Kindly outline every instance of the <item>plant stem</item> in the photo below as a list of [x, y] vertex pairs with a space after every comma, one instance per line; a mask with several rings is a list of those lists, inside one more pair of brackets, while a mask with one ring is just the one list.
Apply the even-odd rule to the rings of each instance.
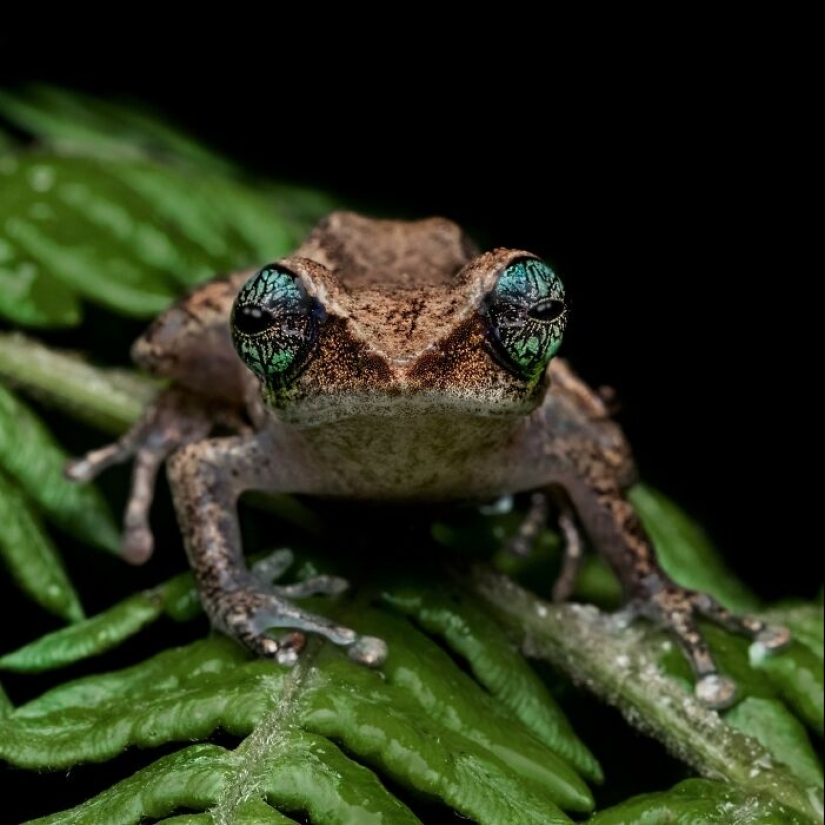
[[115, 434], [123, 432], [138, 418], [146, 404], [159, 388], [156, 383], [129, 370], [95, 368], [75, 355], [57, 351], [19, 333], [0, 333], [0, 378], [23, 389], [32, 396], [94, 426]]
[[479, 568], [472, 577], [472, 588], [519, 634], [525, 654], [553, 663], [605, 701], [619, 709], [630, 724], [663, 742], [670, 751], [705, 777], [728, 780], [755, 794], [769, 795], [817, 823], [823, 823], [822, 793], [804, 786], [788, 769], [774, 761], [758, 741], [729, 727], [716, 712], [706, 709], [676, 681], [662, 674], [657, 663], [664, 643], [661, 632], [635, 626], [618, 630], [616, 621], [591, 606], [548, 604], [491, 569]]

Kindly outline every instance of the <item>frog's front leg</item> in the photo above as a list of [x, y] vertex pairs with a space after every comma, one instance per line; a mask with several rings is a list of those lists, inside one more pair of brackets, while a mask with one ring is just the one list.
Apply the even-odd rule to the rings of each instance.
[[[250, 573], [244, 562], [237, 513], [237, 499], [244, 490], [291, 491], [286, 464], [280, 463], [267, 433], [254, 436], [207, 440], [184, 447], [172, 456], [167, 466], [175, 505], [187, 552], [196, 580], [202, 604], [214, 627], [240, 642], [258, 655], [276, 659], [283, 664], [293, 664], [305, 643], [305, 633], [318, 634], [347, 649], [351, 658], [364, 664], [379, 665], [386, 657], [386, 646], [381, 640], [359, 634], [324, 617], [306, 612], [292, 603], [289, 597], [341, 591], [340, 580], [324, 577], [300, 584], [280, 588], [262, 580], [283, 573], [285, 557], [280, 553]], [[271, 627], [292, 631], [278, 640], [266, 634]]]
[[641, 615], [670, 630], [680, 644], [696, 675], [696, 693], [703, 703], [714, 708], [723, 708], [733, 703], [736, 687], [731, 680], [719, 674], [711, 652], [698, 627], [697, 618], [703, 616], [735, 632], [759, 640], [768, 651], [781, 650], [791, 640], [787, 629], [769, 626], [757, 618], [735, 616], [721, 606], [710, 596], [684, 588], [674, 583], [657, 563], [653, 545], [634, 508], [626, 497], [615, 468], [607, 457], [591, 443], [583, 441], [579, 444], [567, 443], [564, 448], [565, 462], [572, 462], [572, 470], [556, 480], [565, 488], [587, 533], [598, 550], [605, 556], [619, 576], [629, 603], [628, 612], [632, 615]]

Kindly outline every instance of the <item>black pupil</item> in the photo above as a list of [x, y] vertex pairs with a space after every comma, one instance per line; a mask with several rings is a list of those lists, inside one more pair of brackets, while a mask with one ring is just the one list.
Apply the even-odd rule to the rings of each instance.
[[528, 310], [529, 317], [540, 322], [551, 322], [560, 316], [564, 311], [565, 305], [563, 301], [549, 299], [540, 302]]
[[240, 332], [251, 335], [259, 333], [264, 331], [271, 327], [274, 319], [270, 313], [258, 307], [250, 305], [236, 307], [234, 322], [235, 326]]

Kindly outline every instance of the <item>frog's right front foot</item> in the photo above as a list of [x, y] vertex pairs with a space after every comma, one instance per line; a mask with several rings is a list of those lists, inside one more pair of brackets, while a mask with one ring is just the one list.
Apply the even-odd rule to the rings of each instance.
[[172, 452], [180, 447], [206, 438], [217, 422], [227, 421], [230, 415], [228, 410], [217, 405], [207, 403], [190, 393], [173, 387], [161, 392], [147, 408], [139, 420], [118, 440], [68, 463], [64, 471], [69, 479], [81, 482], [89, 481], [110, 466], [134, 459], [131, 489], [124, 517], [121, 555], [128, 562], [136, 565], [145, 563], [153, 553], [154, 541], [149, 522], [149, 512], [153, 500], [156, 478], [160, 468]]
[[[346, 649], [350, 658], [359, 663], [371, 666], [380, 666], [387, 657], [387, 645], [379, 639], [361, 635], [324, 617], [304, 611], [292, 603], [291, 598], [301, 598], [316, 595], [337, 595], [347, 588], [346, 581], [337, 577], [321, 576], [291, 585], [281, 586], [268, 584], [272, 579], [279, 577], [292, 562], [292, 553], [283, 549], [255, 565], [251, 572], [238, 575], [235, 581], [218, 591], [202, 591], [201, 599], [214, 627], [237, 640], [257, 655], [277, 660], [280, 664], [293, 665], [304, 647], [307, 633], [319, 635]], [[291, 631], [276, 640], [266, 632], [276, 628]]]

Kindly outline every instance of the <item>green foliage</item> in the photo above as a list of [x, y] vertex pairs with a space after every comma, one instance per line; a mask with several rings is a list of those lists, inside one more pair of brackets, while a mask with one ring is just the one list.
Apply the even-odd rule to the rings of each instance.
[[79, 621], [84, 615], [78, 596], [66, 574], [61, 560], [53, 544], [25, 497], [5, 474], [0, 471], [0, 522], [3, 526], [0, 532], [0, 554], [21, 589], [44, 608], [69, 621]]
[[593, 817], [589, 822], [593, 825], [696, 825], [732, 825], [805, 825], [808, 821], [778, 803], [746, 796], [739, 790], [723, 784], [706, 780], [689, 780], [682, 783], [671, 791], [641, 796]]
[[285, 255], [299, 241], [312, 221], [333, 207], [332, 200], [293, 187], [264, 190], [244, 183], [232, 167], [151, 119], [137, 116], [129, 109], [40, 88], [27, 99], [0, 92], [0, 113], [39, 138], [38, 150], [0, 155], [0, 227], [0, 318], [31, 327], [74, 326], [82, 320], [82, 299], [133, 317], [150, 318], [166, 307], [183, 288], [225, 271], [251, 266]]
[[63, 469], [69, 457], [38, 418], [20, 401], [0, 385], [0, 465], [44, 515], [58, 526], [85, 542], [112, 551], [117, 549], [119, 542], [119, 532], [106, 502], [94, 486], [74, 484], [65, 478]]
[[[71, 624], [34, 637], [16, 650], [0, 650], [0, 664], [14, 702], [0, 687], [0, 759], [23, 770], [65, 770], [79, 764], [110, 762], [128, 749], [141, 749], [143, 766], [71, 809], [37, 821], [66, 823], [213, 822], [414, 823], [454, 811], [479, 823], [562, 823], [586, 816], [595, 805], [588, 785], [603, 780], [601, 767], [514, 642], [557, 665], [556, 681], [584, 683], [696, 770], [727, 781], [689, 780], [673, 789], [633, 798], [588, 820], [599, 825], [671, 822], [822, 823], [822, 768], [809, 736], [822, 736], [822, 605], [782, 605], [770, 611], [771, 620], [793, 628], [794, 648], [774, 658], [716, 629], [707, 631], [718, 659], [742, 687], [743, 700], [723, 718], [696, 705], [684, 661], [657, 632], [635, 627], [618, 633], [596, 612], [550, 605], [488, 572], [475, 578], [434, 569], [408, 576], [386, 570], [347, 599], [313, 600], [312, 608], [388, 641], [391, 655], [380, 672], [354, 665], [336, 649], [315, 641], [292, 671], [248, 656], [239, 646], [216, 634], [203, 638], [197, 597], [188, 573], [133, 594], [84, 619], [78, 592], [86, 599], [89, 585], [80, 574], [71, 582], [49, 530], [111, 552], [119, 540], [107, 498], [92, 485], [72, 486], [61, 476], [66, 454], [37, 413], [11, 391], [20, 388], [41, 404], [115, 434], [127, 428], [156, 389], [153, 383], [125, 369], [102, 369], [15, 332], [0, 334], [0, 558], [26, 596]], [[42, 87], [17, 96], [0, 91], [0, 113], [16, 130], [0, 137], [0, 325], [50, 330], [83, 325], [87, 303], [109, 318], [149, 318], [188, 286], [218, 272], [262, 263], [286, 252], [333, 203], [323, 194], [246, 180], [242, 169], [135, 109]], [[729, 573], [704, 535], [672, 502], [641, 486], [632, 495], [670, 573], [685, 585], [710, 591], [734, 610], [758, 609], [757, 599]], [[464, 554], [495, 549], [513, 517], [485, 518], [467, 525], [439, 524], [435, 538]], [[559, 562], [558, 538], [549, 532], [540, 538], [538, 560], [513, 572], [534, 581]], [[603, 566], [592, 564], [580, 591], [610, 603], [616, 584]], [[276, 511], [296, 525], [318, 532], [318, 518], [283, 500]], [[324, 531], [301, 569], [306, 576], [324, 565]], [[173, 627], [185, 643], [169, 647], [165, 631]], [[630, 734], [615, 750], [632, 746]], [[151, 652], [134, 654], [139, 641]]]

